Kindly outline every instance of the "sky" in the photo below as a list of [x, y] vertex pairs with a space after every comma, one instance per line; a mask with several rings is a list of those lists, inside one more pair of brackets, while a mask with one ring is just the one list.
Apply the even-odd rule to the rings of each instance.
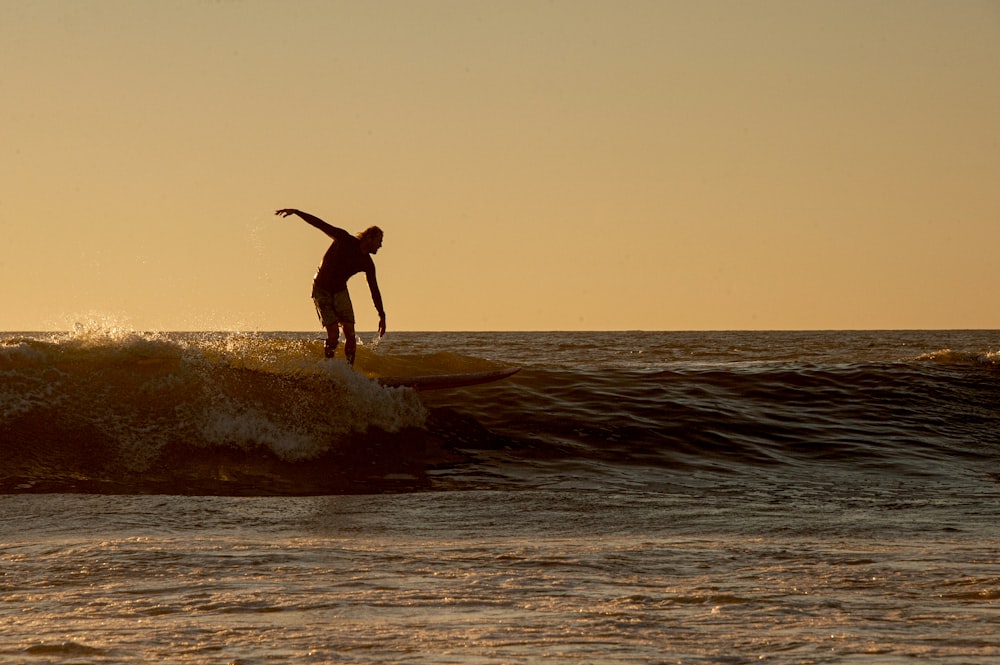
[[[1000, 328], [1000, 3], [996, 0], [535, 0], [261, 1], [3, 0], [0, 17], [0, 331], [62, 330], [105, 322], [138, 330], [320, 330], [310, 296], [311, 280], [330, 240], [299, 219], [274, 217], [277, 208], [303, 209], [353, 233], [376, 223], [386, 231], [376, 260], [389, 331]], [[360, 330], [374, 330], [378, 320], [362, 275], [349, 282]]]

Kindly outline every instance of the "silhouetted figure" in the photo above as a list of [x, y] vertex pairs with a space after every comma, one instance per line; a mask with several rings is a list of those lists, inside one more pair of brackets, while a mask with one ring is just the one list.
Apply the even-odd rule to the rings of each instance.
[[344, 230], [333, 226], [314, 216], [296, 209], [280, 209], [274, 214], [284, 217], [294, 214], [325, 233], [333, 240], [314, 279], [312, 294], [320, 320], [327, 332], [324, 357], [333, 358], [338, 344], [339, 336], [338, 326], [343, 329], [345, 337], [345, 354], [348, 362], [353, 366], [356, 352], [355, 317], [347, 286], [348, 279], [355, 274], [365, 272], [374, 305], [380, 317], [378, 332], [380, 337], [386, 333], [386, 317], [376, 277], [375, 265], [371, 257], [382, 246], [383, 232], [379, 227], [373, 226], [353, 236]]

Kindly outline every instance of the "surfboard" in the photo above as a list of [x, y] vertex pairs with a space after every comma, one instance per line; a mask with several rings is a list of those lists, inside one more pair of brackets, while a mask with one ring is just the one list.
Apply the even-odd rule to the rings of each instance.
[[511, 376], [519, 371], [521, 367], [453, 374], [389, 377], [376, 377], [377, 381], [384, 386], [393, 387], [409, 387], [422, 391], [465, 387], [497, 381]]

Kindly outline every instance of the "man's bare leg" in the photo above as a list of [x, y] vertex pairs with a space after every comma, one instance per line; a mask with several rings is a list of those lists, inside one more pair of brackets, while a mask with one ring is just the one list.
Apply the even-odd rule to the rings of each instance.
[[353, 367], [355, 359], [356, 347], [356, 340], [354, 323], [342, 323], [345, 339], [345, 353], [348, 363]]
[[339, 341], [339, 329], [337, 325], [326, 327], [328, 337], [325, 343], [324, 354], [325, 358], [333, 358]]

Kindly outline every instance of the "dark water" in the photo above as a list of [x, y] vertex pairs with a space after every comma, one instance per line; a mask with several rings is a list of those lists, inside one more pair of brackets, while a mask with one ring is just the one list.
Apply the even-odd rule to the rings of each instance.
[[[8, 492], [41, 491], [274, 495], [491, 488], [512, 484], [547, 487], [560, 482], [643, 488], [708, 475], [850, 480], [869, 477], [991, 484], [998, 469], [1000, 361], [993, 332], [783, 333], [556, 333], [436, 334], [397, 333], [375, 350], [362, 349], [357, 375], [340, 362], [321, 362], [316, 335], [148, 334], [86, 330], [70, 336], [7, 335], [0, 349], [0, 439], [4, 448], [0, 487]], [[413, 391], [383, 388], [364, 376], [459, 372], [508, 365], [524, 367], [515, 378], [486, 387], [417, 395]]]
[[[0, 595], [0, 659], [15, 662], [420, 662], [435, 663], [728, 662], [988, 662], [1000, 659], [1000, 332], [980, 331], [745, 333], [395, 333], [359, 352], [359, 373], [319, 359], [322, 345], [313, 334], [146, 334], [113, 330], [82, 330], [69, 334], [5, 334], [0, 342]], [[504, 382], [467, 389], [424, 393], [380, 387], [369, 375], [448, 373], [509, 365], [524, 369]]]

